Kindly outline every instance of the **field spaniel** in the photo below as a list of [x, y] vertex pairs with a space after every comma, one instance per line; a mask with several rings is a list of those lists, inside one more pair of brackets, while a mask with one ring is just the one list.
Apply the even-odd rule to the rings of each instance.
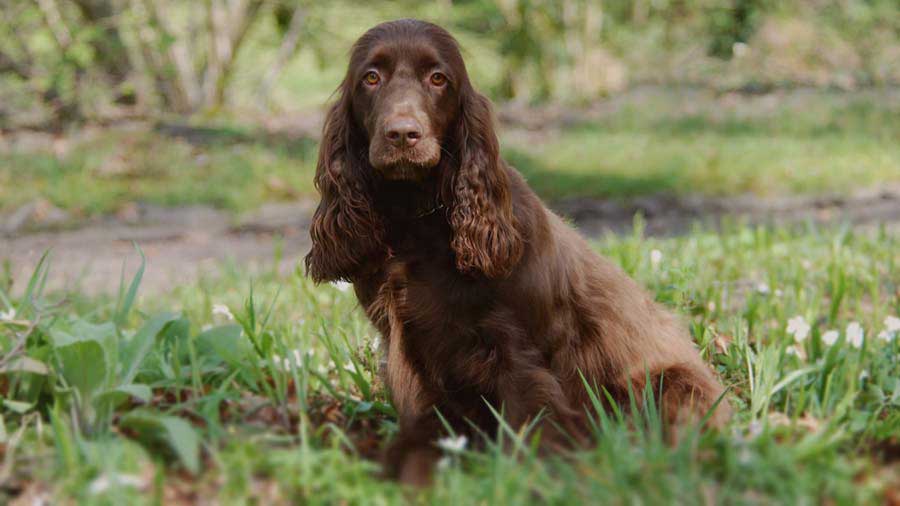
[[709, 424], [720, 425], [730, 415], [726, 403], [717, 403], [724, 390], [700, 355], [685, 328], [619, 268], [595, 253], [578, 233], [546, 208], [517, 171], [501, 160], [489, 101], [472, 87], [457, 41], [444, 29], [421, 20], [400, 20], [381, 24], [367, 31], [353, 46], [348, 70], [326, 118], [315, 179], [321, 198], [311, 226], [312, 249], [305, 259], [308, 274], [316, 281], [349, 280], [368, 317], [383, 336], [386, 360], [382, 375], [399, 415], [399, 432], [385, 453], [387, 470], [406, 483], [425, 483], [440, 452], [434, 442], [445, 433], [442, 417], [459, 434], [494, 433], [498, 423], [490, 405], [514, 428], [536, 421], [544, 449], [568, 446], [587, 440], [589, 396], [582, 377], [616, 402], [627, 402], [629, 389], [653, 388], [666, 421], [672, 426], [709, 415]]

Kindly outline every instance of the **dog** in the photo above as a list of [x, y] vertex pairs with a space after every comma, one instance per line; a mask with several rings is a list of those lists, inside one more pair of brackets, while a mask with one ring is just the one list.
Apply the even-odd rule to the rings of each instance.
[[472, 87], [457, 41], [444, 29], [428, 22], [406, 19], [379, 24], [365, 33], [352, 47], [348, 70], [325, 120], [315, 179], [321, 198], [311, 225], [312, 248], [304, 260], [308, 274], [316, 282], [343, 280], [351, 282], [362, 308], [383, 337], [386, 364], [382, 374], [399, 416], [399, 432], [385, 453], [388, 473], [407, 483], [426, 484], [441, 450], [434, 445], [448, 422], [456, 433], [494, 432], [498, 423], [493, 406], [514, 429], [535, 422], [544, 448], [562, 448], [587, 439], [590, 398], [585, 383], [606, 390], [613, 402], [626, 403], [630, 392], [652, 387], [666, 422], [674, 426], [707, 417], [709, 425], [721, 426], [731, 411], [721, 399], [724, 388], [700, 356], [685, 327], [618, 267], [595, 253], [577, 232], [546, 208], [519, 173], [501, 158], [490, 101]]

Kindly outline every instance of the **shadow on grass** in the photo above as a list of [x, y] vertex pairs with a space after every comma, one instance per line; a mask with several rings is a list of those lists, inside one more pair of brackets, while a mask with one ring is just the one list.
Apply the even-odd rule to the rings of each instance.
[[161, 122], [154, 125], [154, 130], [163, 135], [181, 140], [195, 147], [205, 147], [241, 144], [262, 146], [294, 158], [306, 158], [318, 149], [319, 140], [309, 135], [289, 132], [273, 132], [224, 126], [199, 126]]
[[613, 173], [607, 171], [585, 172], [573, 172], [549, 166], [543, 161], [520, 150], [513, 148], [503, 150], [503, 157], [524, 176], [530, 186], [543, 198], [551, 200], [574, 197], [628, 198], [639, 196], [675, 192], [682, 184], [682, 179], [675, 170], [652, 174], [629, 175], [626, 169], [620, 170]]

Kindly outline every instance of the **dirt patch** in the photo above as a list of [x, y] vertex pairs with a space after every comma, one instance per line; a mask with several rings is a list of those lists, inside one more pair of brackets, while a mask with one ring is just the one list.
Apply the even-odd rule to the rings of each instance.
[[567, 218], [586, 235], [596, 237], [608, 232], [619, 233], [633, 228], [635, 214], [641, 213], [646, 223], [646, 233], [650, 235], [666, 236], [683, 234], [697, 223], [715, 229], [725, 219], [742, 220], [752, 224], [765, 224], [784, 225], [812, 223], [822, 225], [837, 223], [847, 223], [857, 226], [886, 224], [894, 226], [900, 223], [900, 183], [877, 188], [839, 194], [815, 196], [792, 196], [765, 198], [749, 195], [726, 197], [716, 197], [657, 195], [637, 198], [627, 201], [584, 199], [570, 199], [555, 203], [554, 209]]
[[[77, 288], [86, 293], [113, 293], [118, 288], [123, 260], [132, 271], [139, 262], [131, 242], [139, 244], [146, 255], [148, 263], [142, 293], [161, 293], [176, 285], [189, 282], [204, 274], [213, 274], [227, 261], [251, 271], [270, 266], [279, 251], [281, 260], [278, 268], [283, 272], [291, 271], [309, 248], [308, 226], [315, 202], [304, 200], [297, 202], [267, 205], [253, 213], [235, 219], [229, 213], [205, 207], [169, 208], [139, 205], [124, 214], [98, 219], [75, 229], [0, 236], [0, 260], [9, 260], [15, 282], [14, 291], [20, 292], [44, 251], [52, 251], [52, 267], [49, 278], [49, 288]], [[765, 224], [848, 223], [859, 226], [881, 225], [900, 226], [900, 184], [843, 195], [784, 197], [765, 199], [749, 196], [723, 198], [703, 197], [649, 196], [627, 201], [572, 199], [555, 203], [552, 207], [590, 237], [631, 230], [636, 212], [644, 215], [647, 235], [669, 236], [684, 233], [698, 223], [715, 229], [725, 218]]]
[[139, 206], [135, 216], [102, 218], [70, 230], [48, 231], [1, 237], [0, 260], [9, 260], [15, 282], [14, 292], [21, 291], [44, 251], [51, 251], [51, 268], [47, 283], [50, 289], [76, 288], [90, 294], [115, 293], [119, 285], [123, 261], [127, 261], [128, 272], [133, 272], [140, 261], [132, 243], [138, 244], [147, 257], [147, 267], [141, 293], [161, 293], [174, 286], [192, 281], [205, 274], [213, 274], [226, 262], [232, 262], [251, 271], [271, 265], [277, 253], [281, 256], [279, 270], [289, 272], [309, 247], [308, 221], [313, 209], [313, 202], [306, 201], [287, 204], [269, 205], [252, 214], [236, 219], [226, 212], [204, 207], [173, 208], [169, 209], [152, 206]]

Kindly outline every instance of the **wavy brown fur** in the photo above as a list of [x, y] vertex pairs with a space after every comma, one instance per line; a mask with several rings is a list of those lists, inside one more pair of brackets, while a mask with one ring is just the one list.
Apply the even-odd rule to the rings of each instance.
[[[516, 428], [544, 414], [539, 423], [545, 450], [587, 442], [589, 399], [581, 378], [608, 391], [616, 402], [626, 402], [630, 384], [639, 391], [649, 379], [671, 428], [714, 410], [709, 423], [718, 427], [729, 417], [728, 403], [715, 404], [724, 391], [681, 323], [616, 266], [596, 254], [578, 234], [547, 209], [519, 175], [500, 158], [489, 101], [473, 89], [455, 40], [443, 29], [421, 21], [403, 20], [382, 24], [369, 31], [355, 44], [338, 103], [329, 111], [315, 179], [322, 198], [312, 225], [313, 246], [305, 262], [315, 281], [351, 280], [361, 305], [384, 339], [386, 365], [383, 376], [398, 410], [400, 432], [386, 453], [388, 470], [405, 482], [426, 483], [439, 452], [433, 444], [445, 431], [436, 410], [460, 433], [474, 436], [473, 426], [491, 435], [498, 425], [487, 404], [503, 410], [506, 421]], [[416, 146], [440, 143], [441, 159], [433, 166], [386, 166], [372, 143], [384, 143], [385, 130], [398, 113], [417, 120], [424, 137], [413, 147], [390, 156], [417, 160]], [[446, 85], [428, 84], [434, 69], [446, 75]], [[374, 68], [381, 77], [377, 84], [364, 83], [363, 76]]]

